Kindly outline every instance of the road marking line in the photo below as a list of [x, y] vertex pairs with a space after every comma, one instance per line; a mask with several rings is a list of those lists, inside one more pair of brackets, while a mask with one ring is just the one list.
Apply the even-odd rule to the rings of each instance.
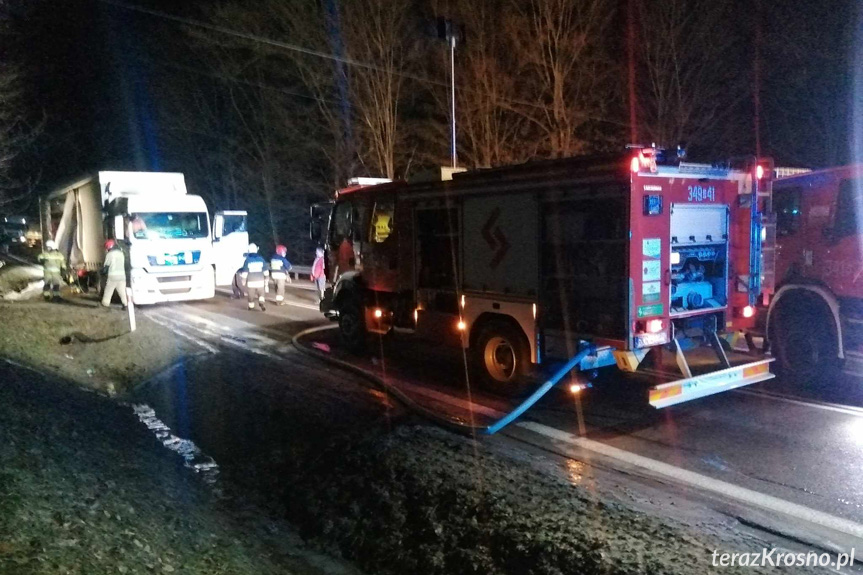
[[174, 317], [167, 316], [160, 313], [159, 312], [158, 317], [172, 325], [184, 327], [193, 330], [206, 337], [213, 337], [218, 338], [221, 334], [209, 331], [194, 324], [188, 322], [184, 322]]
[[246, 351], [278, 360], [283, 359], [278, 356], [274, 354], [268, 352], [248, 345], [242, 342], [226, 336], [221, 336], [220, 339], [224, 342], [245, 350]]
[[852, 406], [846, 406], [812, 400], [804, 400], [782, 395], [764, 392], [748, 390], [734, 390], [735, 393], [759, 397], [787, 403], [850, 415], [858, 417], [863, 417], [863, 409]]
[[396, 386], [403, 389], [409, 389], [411, 393], [423, 396], [464, 409], [466, 411], [470, 411], [496, 418], [501, 418], [507, 414], [490, 407], [458, 398], [448, 394], [424, 388], [408, 383], [399, 380], [397, 383], [388, 382], [388, 384]]
[[[717, 493], [765, 509], [801, 519], [858, 537], [863, 537], [863, 525], [775, 497], [764, 494], [655, 460], [619, 449], [612, 446], [531, 421], [521, 421], [514, 425], [555, 440], [562, 441], [625, 463], [642, 468], [703, 490]], [[432, 390], [422, 388], [399, 381], [398, 386], [409, 389], [414, 393], [487, 416], [498, 418], [506, 414], [495, 409]], [[850, 412], [855, 415], [861, 414]]]
[[[210, 327], [211, 331], [206, 331], [196, 328], [199, 332], [218, 338], [229, 337], [232, 335], [221, 332], [234, 332], [240, 334], [239, 337], [251, 340], [273, 347], [283, 344], [284, 342], [255, 332], [267, 330], [266, 326], [260, 326], [236, 319], [230, 316], [219, 314], [212, 314], [224, 318], [229, 323], [237, 325], [227, 325], [188, 313], [180, 312], [191, 324], [198, 323], [202, 323]], [[282, 332], [275, 331], [276, 335]], [[272, 332], [275, 330], [268, 330]]]
[[[286, 305], [290, 305], [296, 307], [313, 310], [316, 311], [320, 311], [319, 305], [309, 304], [297, 301], [294, 301], [286, 298], [284, 301]], [[216, 292], [222, 293], [228, 295], [230, 294], [230, 290], [220, 289], [217, 288]], [[267, 300], [272, 302], [273, 300]]]
[[748, 504], [820, 525], [859, 538], [863, 538], [863, 525], [775, 497], [747, 489], [736, 485], [712, 478], [668, 464], [622, 450], [609, 445], [582, 437], [534, 422], [518, 422], [516, 425], [552, 439], [573, 445], [640, 468], [659, 474], [700, 489], [720, 494]]
[[178, 311], [179, 314], [185, 317], [189, 321], [193, 323], [200, 323], [206, 325], [212, 329], [219, 330], [226, 330], [231, 329], [227, 326], [208, 319], [200, 315], [193, 315], [193, 314], [181, 311]]
[[319, 312], [320, 310], [319, 305], [308, 304], [297, 302], [290, 300], [286, 299], [282, 301], [284, 301], [286, 305], [290, 305], [296, 307], [313, 310]]
[[212, 354], [218, 353], [217, 349], [181, 331], [177, 325], [171, 325], [167, 322], [156, 319], [155, 314], [147, 312], [146, 317], [158, 324], [170, 330], [174, 333], [205, 349]]

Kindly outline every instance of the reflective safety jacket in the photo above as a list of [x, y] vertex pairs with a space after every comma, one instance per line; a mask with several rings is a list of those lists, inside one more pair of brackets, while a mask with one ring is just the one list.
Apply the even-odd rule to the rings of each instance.
[[57, 250], [50, 250], [43, 253], [38, 256], [38, 261], [43, 264], [43, 270], [47, 273], [59, 273], [66, 268], [66, 263], [65, 258], [61, 252]]
[[248, 254], [241, 269], [241, 274], [246, 280], [246, 284], [247, 288], [264, 288], [266, 279], [268, 273], [269, 267], [266, 261], [258, 254]]
[[271, 259], [269, 264], [270, 270], [270, 276], [274, 279], [284, 279], [292, 267], [291, 263], [284, 257], [279, 255], [274, 255]]
[[117, 246], [109, 250], [106, 255], [103, 268], [105, 271], [108, 280], [126, 280], [125, 257], [123, 251]]

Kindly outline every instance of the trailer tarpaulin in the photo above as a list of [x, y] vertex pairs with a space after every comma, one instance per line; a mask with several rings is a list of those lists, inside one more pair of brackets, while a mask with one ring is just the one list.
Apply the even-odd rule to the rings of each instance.
[[70, 266], [74, 268], [82, 268], [90, 271], [94, 271], [100, 268], [103, 260], [102, 244], [103, 240], [102, 227], [102, 216], [99, 204], [99, 194], [97, 185], [88, 184], [66, 193], [63, 211], [57, 230], [56, 237], [58, 249], [65, 255]]

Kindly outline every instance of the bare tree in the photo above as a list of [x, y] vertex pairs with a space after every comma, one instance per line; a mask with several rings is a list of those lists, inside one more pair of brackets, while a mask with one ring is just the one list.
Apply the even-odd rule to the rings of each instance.
[[[641, 0], [634, 1], [639, 36], [636, 45], [637, 107], [639, 119], [639, 131], [648, 143], [655, 142], [662, 145], [671, 145], [685, 142], [713, 146], [722, 138], [724, 124], [734, 117], [735, 107], [752, 95], [748, 85], [747, 62], [743, 62], [743, 72], [739, 60], [732, 57], [733, 33], [710, 33], [725, 28], [726, 5], [708, 0], [668, 0], [658, 3]], [[749, 126], [735, 123], [736, 131], [748, 130]]]
[[[442, 0], [431, 3], [432, 13], [451, 19], [457, 30], [464, 31], [466, 37], [457, 39], [455, 63], [458, 155], [461, 164], [470, 167], [487, 167], [514, 163], [526, 160], [536, 153], [536, 145], [524, 136], [529, 133], [529, 121], [517, 109], [524, 105], [513, 102], [518, 95], [519, 68], [522, 64], [502, 33], [503, 22], [513, 17], [513, 3], [496, 0], [458, 0], [451, 2]], [[439, 85], [429, 86], [438, 113], [429, 115], [423, 127], [425, 147], [438, 148], [433, 142], [448, 142], [450, 137], [448, 115], [450, 104], [450, 90]], [[428, 75], [437, 78], [445, 85], [449, 82], [449, 49], [442, 43], [431, 48], [439, 53], [439, 58], [428, 60], [436, 66], [427, 71]]]
[[608, 31], [614, 12], [614, 3], [609, 0], [530, 0], [514, 3], [517, 16], [505, 22], [513, 54], [517, 54], [524, 64], [516, 71], [525, 71], [519, 79], [522, 99], [540, 105], [524, 107], [520, 110], [534, 125], [538, 132], [541, 148], [548, 156], [559, 157], [582, 153], [591, 147], [596, 135], [592, 130], [593, 125], [607, 118], [607, 109], [614, 86], [614, 67], [607, 54]]
[[[7, 56], [0, 60], [0, 207], [22, 199], [32, 194], [40, 178], [39, 173], [32, 173], [22, 178], [16, 164], [35, 140], [41, 131], [43, 125], [31, 123], [25, 104], [20, 66], [10, 60]], [[3, 18], [10, 2], [0, 0], [0, 29], [5, 45], [6, 41]], [[8, 46], [3, 46], [4, 51], [8, 53]]]
[[357, 149], [361, 162], [375, 172], [392, 179], [396, 177], [400, 152], [400, 108], [407, 72], [412, 61], [414, 40], [409, 37], [412, 30], [409, 20], [409, 3], [386, 0], [349, 0], [342, 3], [343, 12], [341, 17], [348, 55], [352, 60], [372, 64], [367, 68], [351, 67], [350, 81], [358, 122], [358, 129], [363, 145]]

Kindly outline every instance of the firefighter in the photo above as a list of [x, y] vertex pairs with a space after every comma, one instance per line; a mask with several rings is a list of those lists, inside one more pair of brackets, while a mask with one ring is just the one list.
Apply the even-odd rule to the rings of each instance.
[[116, 291], [119, 297], [124, 311], [127, 307], [127, 298], [126, 289], [127, 285], [126, 258], [124, 252], [114, 240], [110, 239], [105, 242], [106, 255], [102, 270], [102, 274], [106, 279], [101, 301], [101, 305], [106, 308], [110, 307], [114, 292]]
[[56, 242], [48, 239], [45, 243], [46, 251], [39, 255], [38, 261], [43, 265], [44, 284], [43, 291], [43, 296], [46, 301], [60, 301], [60, 286], [66, 267], [66, 263], [65, 258], [62, 253], [58, 251]]
[[258, 253], [258, 248], [256, 244], [252, 243], [248, 245], [247, 256], [244, 262], [241, 275], [245, 280], [248, 297], [248, 310], [254, 310], [256, 298], [262, 312], [266, 310], [265, 303], [265, 289], [269, 268], [268, 264]]
[[293, 265], [286, 258], [287, 248], [283, 245], [278, 245], [270, 262], [270, 276], [274, 281], [276, 285], [276, 305], [280, 306], [285, 305], [284, 299], [285, 283], [290, 281], [288, 273], [291, 269]]

